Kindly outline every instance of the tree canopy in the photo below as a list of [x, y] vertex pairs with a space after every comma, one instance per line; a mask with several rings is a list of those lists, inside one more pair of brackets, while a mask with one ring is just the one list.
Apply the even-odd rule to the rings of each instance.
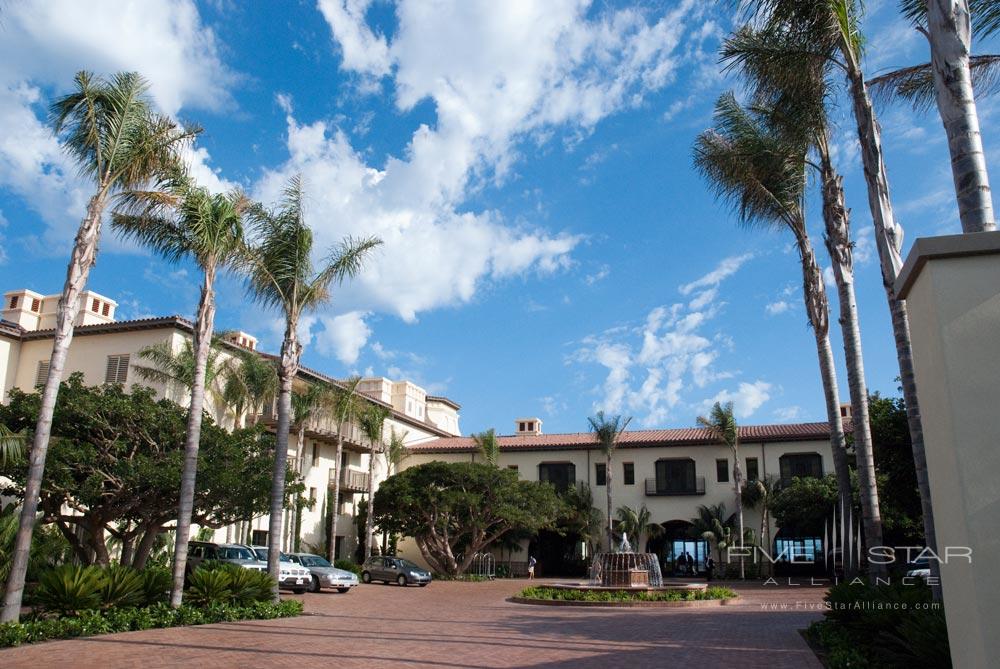
[[562, 504], [551, 485], [519, 480], [516, 472], [481, 463], [455, 463], [431, 462], [409, 468], [387, 479], [374, 495], [374, 519], [383, 531], [397, 532], [414, 538], [425, 560], [438, 573], [460, 575], [467, 569], [475, 554], [513, 530], [534, 532], [553, 525], [562, 512]]
[[[143, 565], [158, 536], [176, 518], [187, 410], [168, 400], [156, 400], [151, 389], [135, 386], [130, 391], [113, 384], [91, 387], [84, 385], [81, 374], [75, 374], [62, 383], [54, 415], [53, 434], [41, 496], [42, 524], [55, 524], [72, 546], [80, 561], [107, 564], [110, 560], [106, 535], [121, 543], [123, 564]], [[228, 433], [206, 417], [202, 433], [193, 521], [205, 527], [219, 527], [266, 511], [274, 439], [255, 428]], [[11, 389], [9, 405], [0, 407], [0, 423], [13, 430], [31, 430], [38, 416], [40, 395]], [[0, 471], [13, 482], [0, 493], [21, 497], [27, 472], [25, 463], [7, 463]]]

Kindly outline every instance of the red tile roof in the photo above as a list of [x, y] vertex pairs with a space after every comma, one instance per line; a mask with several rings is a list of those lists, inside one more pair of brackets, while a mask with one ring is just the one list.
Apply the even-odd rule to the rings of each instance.
[[[703, 445], [718, 444], [705, 428], [680, 428], [673, 429], [626, 431], [619, 440], [619, 448], [640, 448]], [[740, 439], [745, 442], [814, 441], [826, 441], [830, 436], [828, 422], [741, 426]], [[570, 450], [595, 447], [594, 434], [579, 433], [503, 436], [497, 437], [501, 451]], [[411, 446], [410, 451], [418, 453], [468, 452], [478, 450], [471, 437], [446, 437]]]

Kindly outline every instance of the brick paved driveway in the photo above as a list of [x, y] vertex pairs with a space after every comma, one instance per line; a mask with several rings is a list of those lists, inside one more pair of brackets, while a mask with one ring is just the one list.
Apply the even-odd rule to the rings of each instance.
[[491, 583], [437, 582], [426, 588], [362, 585], [349, 594], [303, 595], [307, 615], [296, 619], [221, 624], [130, 633], [42, 644], [0, 651], [0, 667], [189, 667], [220, 669], [224, 667], [414, 667], [447, 669], [465, 667], [666, 667], [821, 667], [797, 631], [821, 615], [814, 607], [821, 601], [821, 589], [744, 588], [739, 605], [707, 609], [582, 609], [520, 605], [504, 601], [524, 586], [524, 581], [499, 581]]

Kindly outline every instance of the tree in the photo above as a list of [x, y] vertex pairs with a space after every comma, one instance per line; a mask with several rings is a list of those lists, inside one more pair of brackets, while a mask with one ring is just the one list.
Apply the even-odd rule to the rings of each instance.
[[617, 513], [618, 526], [621, 532], [633, 537], [634, 545], [637, 551], [641, 553], [642, 539], [644, 535], [647, 539], [660, 536], [663, 532], [663, 527], [656, 523], [651, 522], [652, 514], [643, 503], [638, 510], [625, 505], [618, 508]]
[[[369, 458], [367, 498], [370, 506], [374, 491], [374, 465], [377, 453], [382, 451], [385, 446], [383, 438], [385, 421], [391, 416], [391, 411], [382, 405], [371, 403], [360, 413], [359, 420], [361, 429], [368, 441], [370, 450]], [[372, 552], [373, 514], [369, 513], [365, 519], [365, 533], [363, 539], [363, 555], [366, 559]]]
[[[389, 437], [383, 449], [383, 454], [385, 461], [387, 477], [398, 471], [403, 461], [408, 457], [409, 453], [405, 444], [405, 440], [408, 433], [407, 431], [398, 432], [394, 426], [391, 426]], [[382, 553], [387, 554], [389, 547], [389, 532], [382, 531]], [[392, 542], [395, 546], [395, 537]]]
[[341, 482], [343, 474], [343, 430], [346, 425], [350, 425], [358, 414], [360, 407], [360, 398], [357, 391], [361, 380], [360, 376], [354, 376], [334, 387], [333, 408], [334, 417], [337, 423], [337, 446], [335, 458], [335, 475], [333, 496], [328, 519], [330, 540], [327, 549], [327, 558], [332, 564], [336, 558], [336, 542], [339, 511]]
[[[132, 369], [145, 381], [162, 385], [178, 394], [184, 393], [191, 394], [194, 386], [194, 378], [197, 366], [194, 348], [190, 340], [185, 339], [179, 351], [173, 351], [169, 341], [165, 341], [145, 347], [138, 352], [139, 357], [150, 362], [149, 366], [137, 364], [132, 364]], [[221, 351], [213, 346], [209, 352], [204, 375], [205, 391], [217, 397], [222, 397], [222, 390], [219, 386], [220, 379], [226, 367], [221, 361]]]
[[1000, 28], [1000, 15], [994, 2], [987, 0], [902, 0], [901, 4], [905, 15], [912, 20], [930, 43], [932, 73], [937, 106], [948, 140], [954, 184], [962, 228], [965, 233], [996, 230], [991, 193], [973, 85], [971, 46], [974, 26], [978, 36], [987, 36]]
[[770, 521], [772, 500], [779, 480], [773, 475], [767, 475], [762, 479], [750, 480], [744, 488], [742, 495], [742, 504], [744, 508], [757, 509], [761, 515], [761, 522], [759, 534], [759, 543], [770, 553], [772, 544], [771, 540]]
[[886, 544], [891, 545], [913, 545], [924, 540], [921, 504], [914, 465], [905, 404], [902, 398], [884, 397], [875, 392], [869, 400], [874, 445], [880, 478], [880, 498], [885, 522]]
[[733, 538], [735, 515], [728, 515], [724, 502], [714, 505], [699, 505], [697, 511], [698, 515], [691, 520], [690, 537], [703, 539], [715, 546], [719, 563], [728, 562], [728, 559], [723, 561], [723, 551], [727, 551], [736, 542]]
[[124, 195], [113, 217], [112, 227], [124, 237], [135, 241], [174, 262], [187, 258], [193, 259], [203, 274], [191, 353], [190, 399], [174, 554], [173, 575], [170, 603], [175, 609], [181, 605], [186, 575], [186, 565], [197, 470], [201, 427], [205, 405], [206, 387], [211, 387], [216, 372], [209, 377], [209, 366], [213, 345], [215, 310], [215, 283], [218, 272], [236, 266], [243, 258], [245, 245], [242, 218], [251, 203], [238, 189], [226, 194], [213, 194], [198, 185], [180, 168], [162, 178], [159, 189], [151, 191], [133, 191]]
[[[599, 544], [605, 527], [604, 516], [600, 509], [596, 507], [591, 487], [584, 483], [579, 483], [568, 487], [559, 495], [565, 507], [556, 523], [556, 530], [562, 533], [576, 534], [586, 546], [588, 555], [592, 555], [596, 551], [595, 547]], [[513, 535], [504, 535], [508, 537]]]
[[81, 299], [91, 269], [95, 263], [103, 213], [109, 200], [121, 194], [138, 188], [176, 164], [180, 147], [196, 134], [196, 128], [183, 128], [167, 117], [154, 112], [147, 93], [147, 83], [138, 73], [119, 73], [108, 80], [80, 71], [75, 78], [75, 91], [54, 101], [51, 108], [53, 128], [85, 177], [93, 180], [94, 190], [76, 236], [57, 310], [48, 376], [44, 385], [42, 409], [35, 427], [29, 458], [30, 468], [10, 572], [5, 588], [4, 607], [0, 622], [17, 622], [20, 612], [26, 571], [51, 430], [52, 417]]
[[533, 533], [554, 524], [562, 509], [562, 504], [551, 485], [519, 480], [516, 472], [479, 463], [446, 463], [435, 461], [407, 468], [383, 482], [374, 496], [374, 515], [380, 528], [413, 537], [424, 558], [435, 572], [459, 576], [469, 567], [475, 554], [517, 529]]
[[[306, 425], [323, 410], [330, 406], [331, 394], [329, 387], [324, 384], [309, 384], [304, 391], [299, 392], [293, 391], [291, 399], [292, 409], [292, 423], [297, 429], [296, 452], [295, 458], [296, 468], [296, 475], [300, 475], [304, 456]], [[288, 530], [289, 538], [286, 545], [291, 546], [299, 544], [301, 513], [304, 503], [298, 502], [295, 506], [295, 514], [293, 522], [288, 523]]]
[[304, 220], [304, 196], [301, 178], [297, 176], [290, 180], [278, 209], [273, 211], [258, 207], [253, 212], [252, 218], [255, 243], [248, 249], [244, 271], [248, 277], [248, 293], [262, 306], [280, 310], [284, 316], [285, 330], [278, 366], [277, 436], [273, 475], [268, 540], [268, 572], [274, 581], [272, 591], [274, 602], [278, 601], [279, 556], [285, 493], [284, 489], [291, 410], [292, 383], [299, 369], [303, 347], [298, 338], [298, 328], [303, 315], [327, 303], [330, 299], [330, 289], [333, 284], [339, 285], [360, 273], [366, 256], [382, 242], [374, 237], [357, 240], [347, 237], [316, 269], [312, 259], [314, 249], [313, 233]]
[[[185, 444], [186, 409], [169, 400], [156, 400], [153, 390], [135, 384], [130, 392], [117, 385], [85, 386], [79, 373], [62, 383], [54, 416], [50, 474], [44, 480], [40, 496], [41, 524], [57, 528], [81, 562], [107, 565], [111, 558], [106, 538], [111, 537], [121, 548], [120, 563], [142, 568], [168, 524], [176, 520]], [[204, 446], [199, 454], [197, 479], [201, 482], [194, 498], [193, 518], [200, 526], [216, 528], [267, 508], [271, 438], [263, 438], [259, 428], [228, 433], [206, 417], [201, 437]], [[0, 422], [13, 429], [25, 429], [33, 425], [40, 408], [40, 395], [12, 389], [8, 406], [0, 407]], [[22, 465], [0, 470], [13, 483], [1, 494], [23, 497], [27, 473]]]
[[[826, 106], [829, 95], [827, 84], [829, 61], [782, 58], [781, 67], [776, 67], [772, 53], [777, 47], [790, 54], [809, 49], [804, 36], [782, 25], [759, 31], [744, 27], [726, 41], [722, 51], [724, 60], [744, 75], [756, 107], [765, 113], [774, 132], [790, 139], [785, 143], [796, 149], [789, 157], [800, 156], [804, 166], [814, 168], [820, 179], [825, 230], [824, 241], [830, 256], [834, 278], [838, 291], [841, 329], [852, 410], [853, 442], [865, 511], [867, 535], [871, 545], [881, 544], [882, 523], [868, 410], [868, 396], [854, 283], [853, 250], [842, 178], [834, 168], [831, 154]], [[819, 158], [814, 162], [802, 147]]]
[[835, 364], [829, 337], [829, 308], [824, 283], [806, 227], [804, 207], [805, 172], [804, 161], [805, 146], [801, 140], [775, 131], [768, 118], [756, 110], [747, 110], [740, 106], [731, 92], [720, 97], [716, 107], [714, 128], [699, 135], [694, 148], [695, 165], [707, 179], [718, 197], [728, 201], [736, 211], [740, 223], [747, 227], [773, 227], [786, 229], [793, 235], [799, 257], [803, 280], [803, 297], [809, 322], [813, 330], [831, 435], [832, 456], [842, 494], [846, 499], [850, 490], [850, 474], [846, 453]]
[[802, 478], [796, 477], [789, 483], [780, 487], [774, 494], [771, 503], [771, 509], [777, 525], [783, 531], [793, 535], [821, 537], [826, 523], [831, 519], [835, 508], [839, 508], [839, 497], [837, 481], [832, 475], [821, 478], [806, 477]]
[[493, 466], [498, 466], [498, 460], [500, 453], [500, 446], [496, 436], [495, 428], [491, 428], [483, 432], [474, 434], [471, 437], [487, 463]]
[[[712, 408], [708, 417], [700, 416], [697, 419], [698, 424], [707, 429], [713, 438], [725, 444], [730, 448], [733, 458], [733, 472], [738, 538], [742, 550], [742, 540], [745, 533], [742, 502], [743, 496], [743, 476], [739, 458], [739, 430], [734, 414], [732, 401], [723, 405], [717, 401]], [[740, 566], [740, 579], [745, 578], [744, 560], [741, 553]]]
[[264, 407], [270, 404], [277, 393], [278, 382], [276, 366], [273, 362], [252, 351], [238, 350], [233, 359], [222, 370], [223, 381], [222, 398], [234, 414], [234, 424], [238, 427], [245, 424], [244, 416], [249, 415], [257, 416], [263, 413]]
[[24, 456], [24, 448], [25, 436], [20, 433], [15, 433], [3, 425], [0, 425], [0, 467], [4, 467], [9, 464], [20, 463]]
[[598, 411], [595, 416], [587, 418], [591, 429], [594, 434], [597, 444], [606, 459], [605, 477], [606, 497], [607, 540], [608, 550], [612, 550], [613, 542], [612, 488], [612, 467], [611, 458], [621, 436], [627, 428], [631, 421], [631, 417], [624, 418], [620, 415], [606, 417], [603, 411]]
[[[859, 22], [864, 3], [858, 0], [749, 0], [743, 5], [749, 18], [760, 20], [771, 26], [784, 26], [805, 36], [808, 48], [792, 54], [779, 49], [770, 50], [777, 66], [797, 60], [829, 61], [836, 70], [845, 74], [851, 100], [872, 217], [884, 288], [890, 312], [920, 491], [927, 545], [936, 551], [936, 540], [919, 405], [917, 397], [906, 303], [896, 298], [895, 282], [902, 265], [903, 230], [894, 217], [879, 128], [861, 65], [861, 57], [864, 41]], [[935, 599], [940, 599], [940, 587], [934, 586]], [[873, 524], [866, 522], [866, 534]], [[871, 537], [865, 537], [871, 546]], [[875, 565], [876, 573], [882, 568]]]

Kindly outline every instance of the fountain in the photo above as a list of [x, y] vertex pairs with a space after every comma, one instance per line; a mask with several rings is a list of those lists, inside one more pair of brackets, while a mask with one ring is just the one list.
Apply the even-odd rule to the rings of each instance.
[[647, 553], [635, 553], [628, 541], [627, 534], [623, 534], [621, 543], [617, 551], [596, 554], [590, 569], [590, 585], [608, 588], [659, 588], [663, 586], [663, 580], [657, 555]]

